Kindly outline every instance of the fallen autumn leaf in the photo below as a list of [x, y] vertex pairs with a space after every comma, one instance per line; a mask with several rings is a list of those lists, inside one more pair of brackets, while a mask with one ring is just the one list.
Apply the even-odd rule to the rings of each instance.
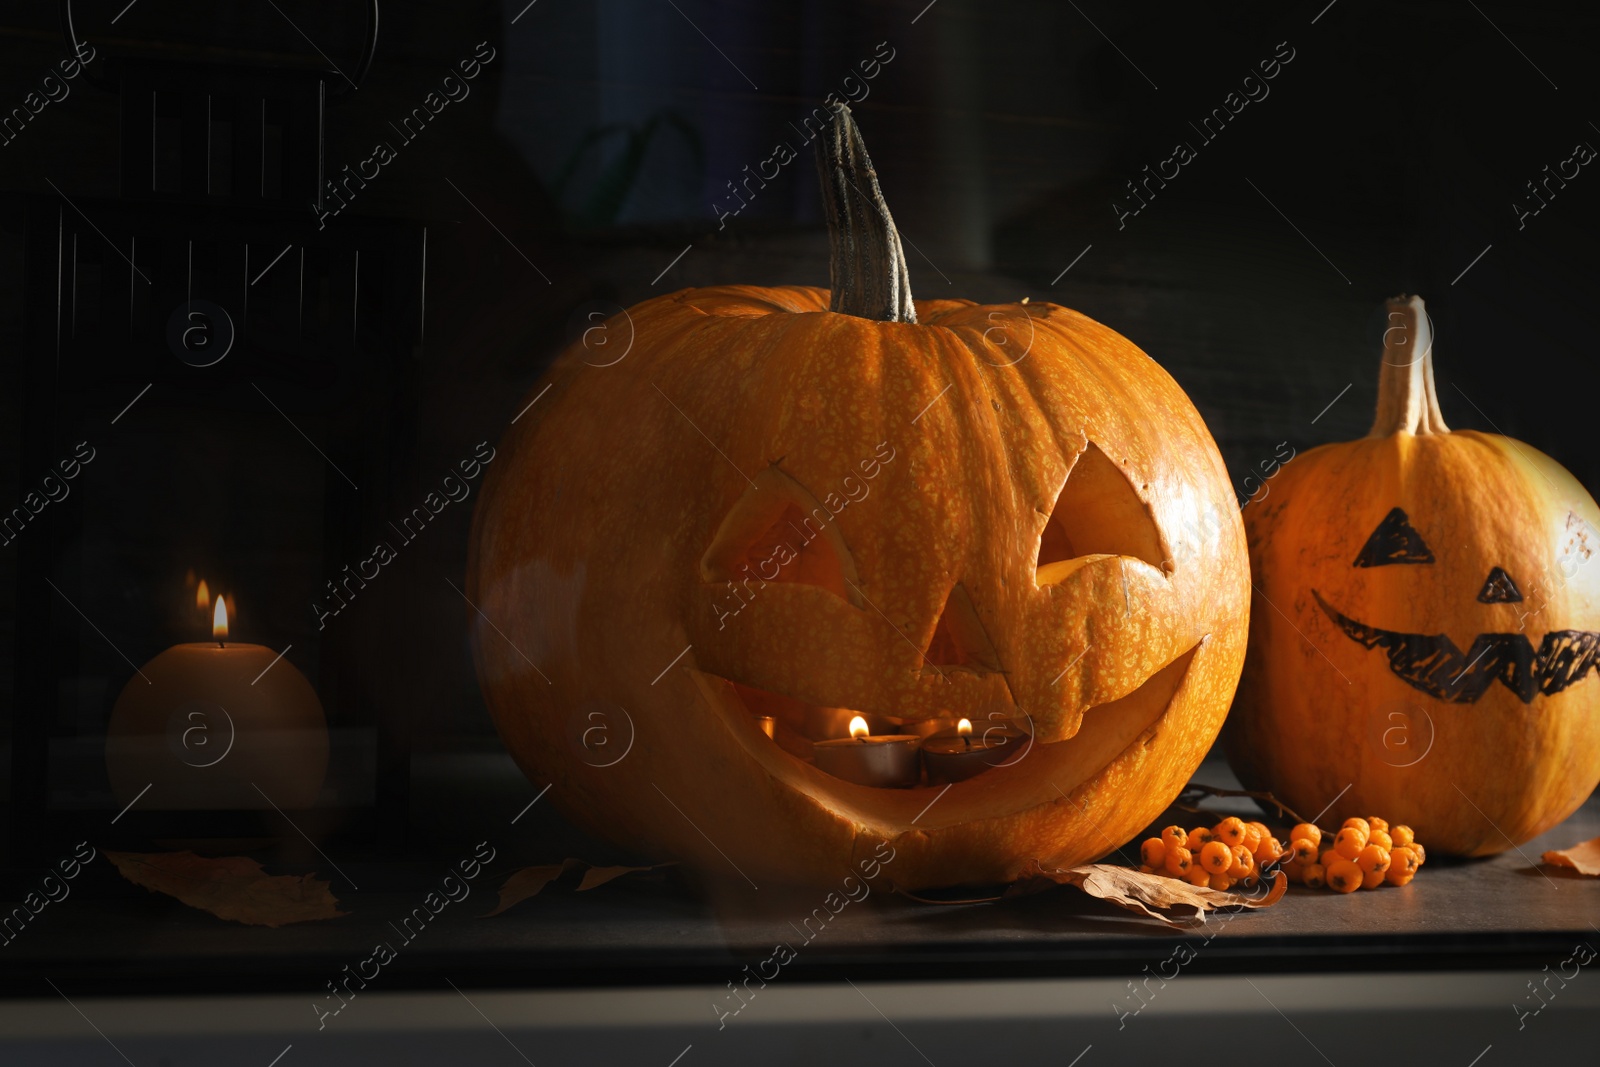
[[128, 881], [225, 920], [274, 928], [294, 923], [334, 918], [347, 914], [338, 910], [338, 902], [328, 890], [329, 883], [312, 874], [268, 876], [258, 862], [245, 857], [202, 858], [191, 852], [144, 854], [107, 851], [103, 853]]

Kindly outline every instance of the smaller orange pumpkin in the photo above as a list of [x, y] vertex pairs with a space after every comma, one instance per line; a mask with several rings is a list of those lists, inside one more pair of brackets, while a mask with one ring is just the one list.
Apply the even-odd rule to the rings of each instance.
[[[1313, 448], [1282, 468], [1270, 497], [1245, 512], [1256, 590], [1246, 671], [1223, 737], [1231, 762], [1247, 788], [1266, 790], [1303, 811], [1330, 808], [1333, 819], [1375, 809], [1390, 813], [1435, 847], [1461, 855], [1487, 855], [1522, 843], [1563, 820], [1581, 805], [1600, 779], [1600, 653], [1600, 515], [1590, 494], [1558, 463], [1527, 445], [1497, 434], [1449, 430], [1442, 418], [1434, 384], [1432, 331], [1421, 298], [1390, 300], [1376, 421], [1365, 439]], [[1347, 870], [1329, 867], [1328, 883], [1342, 889]], [[1352, 859], [1343, 829], [1336, 851]], [[1372, 827], [1355, 817], [1346, 821], [1370, 836]]]

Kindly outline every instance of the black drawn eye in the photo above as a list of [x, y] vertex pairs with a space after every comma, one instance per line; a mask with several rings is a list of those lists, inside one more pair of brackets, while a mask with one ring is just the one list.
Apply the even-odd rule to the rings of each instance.
[[1396, 564], [1432, 564], [1436, 558], [1401, 508], [1395, 507], [1388, 513], [1371, 534], [1353, 563], [1355, 567], [1372, 567]]

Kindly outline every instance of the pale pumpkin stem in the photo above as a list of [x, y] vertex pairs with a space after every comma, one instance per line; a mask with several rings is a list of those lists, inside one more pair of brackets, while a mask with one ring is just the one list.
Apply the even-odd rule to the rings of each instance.
[[830, 252], [831, 311], [882, 321], [916, 323], [916, 317], [904, 253], [891, 216], [883, 198], [864, 141], [847, 105], [838, 104], [817, 142], [816, 158], [831, 248]]
[[1388, 300], [1376, 417], [1368, 437], [1385, 437], [1402, 431], [1416, 435], [1450, 432], [1440, 413], [1433, 372], [1433, 335], [1422, 297], [1416, 295], [1402, 296]]

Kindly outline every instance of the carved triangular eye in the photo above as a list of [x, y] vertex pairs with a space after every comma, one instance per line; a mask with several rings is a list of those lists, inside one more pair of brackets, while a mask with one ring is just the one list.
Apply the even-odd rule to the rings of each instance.
[[1396, 564], [1427, 564], [1435, 562], [1435, 557], [1418, 532], [1411, 524], [1405, 512], [1397, 506], [1388, 513], [1371, 534], [1352, 565], [1359, 567], [1372, 567]]
[[1494, 566], [1489, 573], [1484, 585], [1477, 596], [1477, 600], [1484, 603], [1512, 603], [1524, 601], [1522, 594], [1509, 574], [1499, 566]]
[[860, 608], [859, 579], [853, 558], [838, 529], [837, 516], [797, 482], [773, 466], [758, 474], [753, 485], [726, 515], [700, 565], [701, 579], [710, 582], [755, 582], [754, 589], [767, 582], [810, 584], [822, 588]]
[[1041, 534], [1037, 563], [1036, 581], [1040, 586], [1057, 583], [1090, 558], [1107, 554], [1135, 557], [1160, 569], [1167, 558], [1155, 522], [1147, 505], [1140, 499], [1123, 471], [1091, 441], [1075, 461]]
[[969, 594], [963, 585], [958, 583], [949, 594], [925, 655], [926, 663], [936, 667], [962, 667], [985, 672], [996, 672], [1001, 669], [998, 656], [978, 616]]

